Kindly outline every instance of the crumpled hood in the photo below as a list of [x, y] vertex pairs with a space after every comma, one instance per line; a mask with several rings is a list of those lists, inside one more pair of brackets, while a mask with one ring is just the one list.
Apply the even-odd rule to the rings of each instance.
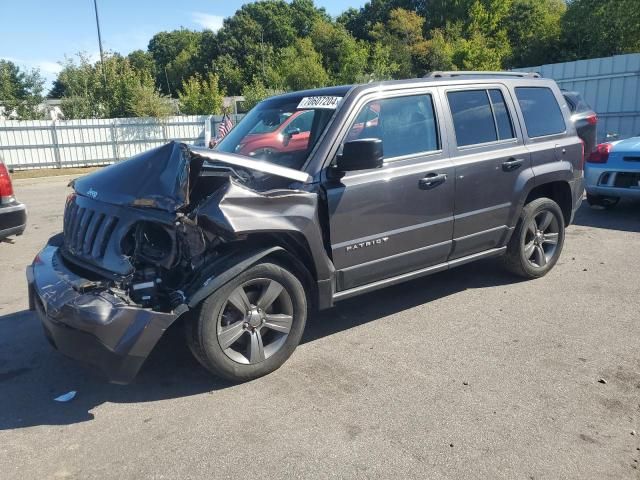
[[238, 155], [212, 151], [205, 149], [191, 148], [184, 144], [173, 141], [167, 144], [132, 157], [127, 160], [111, 165], [91, 174], [76, 179], [70, 183], [77, 194], [103, 202], [115, 205], [153, 208], [170, 212], [174, 212], [189, 205], [190, 188], [199, 174], [205, 161], [209, 164], [222, 164], [249, 169], [303, 183], [312, 180], [308, 174], [271, 163], [248, 158]]
[[173, 141], [167, 144], [132, 157], [127, 160], [111, 165], [91, 174], [76, 179], [70, 184], [78, 194], [109, 204], [155, 208], [168, 211], [176, 211], [188, 203], [191, 156], [186, 145]]

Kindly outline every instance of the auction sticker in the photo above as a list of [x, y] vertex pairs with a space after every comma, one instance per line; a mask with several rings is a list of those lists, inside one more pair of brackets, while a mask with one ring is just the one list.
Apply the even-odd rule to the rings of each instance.
[[332, 96], [315, 96], [311, 97], [304, 97], [300, 102], [297, 107], [299, 109], [336, 109], [339, 103], [342, 99], [342, 97]]

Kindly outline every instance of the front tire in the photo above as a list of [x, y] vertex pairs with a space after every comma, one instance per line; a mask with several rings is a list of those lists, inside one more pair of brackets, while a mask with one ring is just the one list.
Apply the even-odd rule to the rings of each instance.
[[187, 340], [192, 353], [203, 366], [216, 375], [235, 382], [244, 382], [269, 374], [281, 366], [291, 355], [301, 340], [307, 318], [307, 302], [303, 285], [295, 275], [283, 267], [272, 263], [261, 263], [252, 267], [227, 283], [208, 297], [200, 306], [196, 316], [187, 324]]
[[520, 219], [508, 245], [505, 257], [505, 264], [508, 270], [515, 274], [528, 279], [538, 278], [547, 274], [556, 263], [562, 251], [565, 234], [565, 227], [563, 214], [557, 203], [548, 198], [539, 198], [524, 206]]

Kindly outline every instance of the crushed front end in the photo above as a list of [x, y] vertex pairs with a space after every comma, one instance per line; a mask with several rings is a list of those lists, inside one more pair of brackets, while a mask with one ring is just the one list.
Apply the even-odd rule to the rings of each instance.
[[309, 222], [291, 228], [309, 229], [315, 214], [315, 194], [287, 190], [281, 193], [261, 194], [230, 178], [241, 166], [214, 166], [203, 172], [204, 158], [193, 153], [185, 145], [173, 142], [72, 182], [74, 192], [68, 196], [65, 208], [62, 233], [52, 238], [27, 269], [30, 308], [38, 313], [47, 336], [55, 347], [66, 355], [97, 367], [114, 383], [130, 383], [164, 332], [178, 317], [194, 306], [193, 298], [199, 298], [198, 289], [209, 282], [221, 269], [211, 268], [218, 260], [232, 257], [251, 229], [264, 230], [257, 220], [274, 222], [274, 216], [280, 224], [287, 220], [272, 211], [269, 215], [260, 209], [270, 208], [282, 212], [284, 207], [306, 202]]

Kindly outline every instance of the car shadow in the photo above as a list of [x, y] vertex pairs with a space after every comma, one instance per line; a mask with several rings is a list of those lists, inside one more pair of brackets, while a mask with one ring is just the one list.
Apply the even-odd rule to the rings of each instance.
[[613, 208], [607, 209], [591, 207], [585, 200], [576, 213], [573, 224], [582, 226], [631, 232], [640, 232], [640, 201], [634, 200], [621, 199], [620, 203]]
[[[26, 310], [0, 317], [0, 430], [21, 428], [39, 425], [66, 425], [93, 420], [92, 409], [104, 403], [138, 403], [185, 397], [234, 387], [235, 385], [210, 375], [193, 357], [185, 344], [181, 327], [171, 328], [157, 345], [134, 382], [126, 386], [110, 384], [102, 377], [75, 361], [68, 359], [53, 349], [45, 339], [39, 321], [32, 312]], [[431, 301], [469, 289], [484, 288], [514, 283], [520, 280], [504, 272], [496, 260], [484, 260], [478, 264], [463, 266], [458, 269], [419, 279], [344, 301], [331, 309], [313, 314], [307, 324], [302, 343], [308, 343], [376, 320]], [[69, 403], [59, 403], [52, 399], [71, 390], [78, 391], [77, 396]]]

